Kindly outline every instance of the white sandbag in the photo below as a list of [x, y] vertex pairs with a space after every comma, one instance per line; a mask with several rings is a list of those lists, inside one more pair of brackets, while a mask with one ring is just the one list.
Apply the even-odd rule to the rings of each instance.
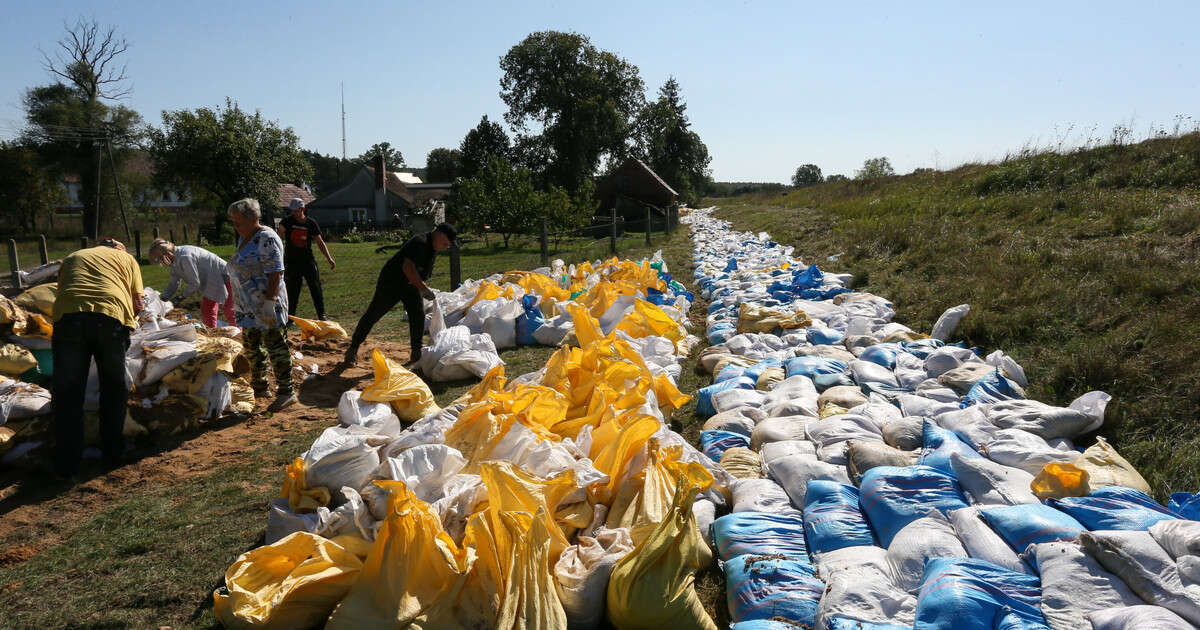
[[970, 557], [988, 561], [1010, 570], [1030, 574], [1036, 574], [987, 523], [981, 515], [979, 507], [973, 506], [950, 511], [948, 515], [957, 536]]
[[1115, 574], [1135, 593], [1148, 603], [1153, 603], [1168, 609], [1194, 624], [1200, 624], [1200, 585], [1192, 583], [1185, 584], [1179, 573], [1175, 560], [1146, 531], [1093, 531], [1081, 533], [1080, 538], [1083, 548], [1106, 569]]
[[971, 349], [955, 346], [944, 346], [934, 350], [928, 354], [923, 362], [923, 367], [928, 377], [935, 379], [946, 372], [959, 367], [964, 363], [971, 361], [979, 361], [978, 357]]
[[996, 426], [1003, 429], [1021, 429], [1048, 440], [1059, 438], [1073, 438], [1081, 434], [1093, 421], [1092, 417], [1076, 409], [1057, 407], [1033, 400], [1018, 399], [1001, 401], [989, 406], [985, 411], [986, 418]]
[[815, 456], [816, 452], [816, 446], [806, 440], [798, 439], [788, 440], [775, 441], [763, 443], [759, 452], [765, 470], [767, 465], [771, 462], [778, 459], [792, 455], [803, 454]]
[[1111, 607], [1135, 606], [1144, 603], [1118, 577], [1107, 571], [1094, 559], [1084, 552], [1077, 540], [1052, 542], [1030, 545], [1025, 554], [1040, 574], [1042, 590], [1041, 608], [1048, 624], [1054, 630], [1073, 630], [1087, 627], [1087, 613]]
[[780, 515], [789, 515], [802, 518], [801, 512], [792, 505], [789, 497], [785, 491], [778, 483], [771, 479], [740, 479], [735, 481], [732, 488], [733, 500], [732, 512], [761, 512]]
[[834, 481], [845, 484], [850, 483], [845, 467], [826, 463], [808, 455], [791, 455], [774, 461], [767, 465], [769, 476], [783, 487], [794, 506], [804, 506], [808, 482], [815, 479]]
[[859, 387], [851, 386], [836, 386], [828, 389], [821, 393], [818, 399], [818, 406], [821, 407], [831, 404], [847, 409], [849, 409], [868, 402], [867, 396], [863, 393]]
[[1110, 608], [1090, 612], [1087, 616], [1092, 625], [1092, 630], [1194, 630], [1194, 627], [1178, 615], [1163, 607], [1153, 605], [1143, 604], [1135, 606]]
[[995, 368], [983, 362], [965, 362], [958, 367], [941, 374], [937, 379], [938, 383], [950, 388], [961, 394], [966, 394], [975, 383], [981, 379], [994, 373]]
[[[818, 606], [816, 617], [816, 630], [826, 630], [834, 618], [843, 617], [869, 623], [892, 624], [907, 627], [914, 624], [917, 598], [894, 585], [886, 573], [871, 568], [842, 570], [826, 580], [827, 586]], [[847, 550], [860, 549], [848, 546]]]
[[459, 451], [445, 444], [423, 444], [404, 450], [395, 456], [386, 458], [379, 467], [379, 474], [381, 478], [404, 482], [409, 489], [420, 499], [432, 504], [445, 496], [444, 486], [452, 478], [459, 473], [466, 464], [466, 460]]
[[555, 585], [571, 630], [589, 630], [599, 626], [604, 614], [608, 582], [615, 564], [635, 548], [628, 528], [609, 529], [603, 528], [593, 536], [579, 536], [576, 544], [568, 547], [564, 550], [554, 568]]
[[960, 410], [945, 412], [937, 415], [934, 420], [940, 427], [953, 432], [965, 439], [973, 446], [987, 445], [994, 441], [1000, 433], [1000, 429], [988, 421], [985, 413], [986, 405], [974, 405]]
[[789, 400], [784, 400], [776, 402], [769, 397], [765, 405], [765, 410], [768, 417], [801, 416], [806, 416], [816, 420], [819, 416], [817, 405], [817, 397], [814, 391], [814, 395], [810, 398], [793, 398]]
[[471, 516], [487, 501], [488, 492], [479, 475], [469, 474], [457, 474], [443, 485], [444, 496], [430, 506], [440, 517], [445, 531], [456, 543], [461, 544], [463, 540], [467, 523]]
[[713, 415], [705, 421], [701, 431], [721, 430], [737, 433], [750, 437], [757, 421], [767, 417], [760, 409], [746, 407], [734, 409]]
[[781, 441], [806, 440], [806, 426], [814, 420], [805, 416], [795, 416], [793, 417], [777, 417], [767, 418], [756, 424], [752, 430], [750, 448], [756, 450], [769, 443]]
[[391, 432], [382, 429], [388, 428], [401, 427], [399, 420], [389, 404], [385, 402], [371, 402], [362, 400], [360, 390], [348, 390], [340, 397], [337, 409], [338, 421], [344, 426], [361, 426], [376, 430], [382, 434]]
[[297, 514], [290, 511], [288, 498], [275, 499], [270, 505], [264, 543], [270, 545], [296, 532], [306, 532], [330, 538], [342, 535], [358, 535], [369, 541], [374, 540], [374, 524], [376, 520], [362, 497], [353, 488], [345, 487], [340, 489], [347, 502], [332, 510], [326, 507], [320, 507], [313, 513]]
[[821, 461], [825, 463], [845, 468], [848, 464], [849, 460], [848, 455], [848, 441], [842, 441], [819, 447], [817, 450], [817, 458]]
[[885, 443], [895, 448], [908, 451], [923, 448], [923, 431], [924, 417], [905, 417], [899, 420], [891, 421], [883, 425], [881, 435]]
[[374, 474], [381, 464], [375, 443], [379, 438], [354, 432], [348, 428], [336, 426], [325, 430], [302, 456], [305, 466], [307, 487], [326, 487], [334, 495], [330, 505], [339, 505], [347, 499], [339, 491], [344, 486], [359, 490]]
[[869, 398], [868, 402], [848, 410], [848, 414], [862, 416], [870, 420], [878, 431], [882, 431], [882, 426], [888, 422], [903, 419], [903, 414], [899, 409], [877, 394], [872, 394]]
[[319, 518], [317, 513], [297, 514], [290, 511], [288, 498], [279, 498], [270, 503], [268, 509], [268, 517], [264, 543], [270, 545], [296, 532], [313, 532], [318, 526]]
[[490, 336], [486, 334], [471, 334], [466, 326], [452, 326], [432, 335], [433, 343], [423, 349], [419, 364], [423, 374], [434, 381], [442, 381], [461, 380], [473, 377], [481, 378], [494, 367], [503, 363]]
[[951, 466], [960, 485], [974, 505], [1002, 505], [1035, 504], [1041, 502], [1031, 490], [1034, 475], [1024, 470], [1003, 465], [985, 458], [973, 457], [965, 457], [957, 452], [950, 455]]
[[[710, 549], [715, 551], [712, 538], [711, 527], [716, 518], [717, 507], [711, 500], [699, 495], [693, 504], [692, 513], [696, 520], [697, 526], [706, 543]], [[605, 507], [601, 504], [598, 504], [597, 508]]]
[[943, 341], [947, 341], [954, 333], [963, 318], [967, 315], [970, 310], [969, 304], [962, 304], [948, 309], [942, 313], [936, 321], [931, 332], [931, 337]]
[[848, 470], [851, 478], [857, 482], [866, 471], [879, 466], [889, 466], [902, 467], [916, 464], [919, 456], [919, 451], [904, 451], [893, 447], [881, 442], [870, 440], [851, 440], [846, 443], [846, 456]]
[[547, 319], [543, 325], [534, 330], [532, 334], [534, 338], [539, 344], [547, 346], [557, 346], [562, 343], [565, 337], [573, 331], [574, 327], [572, 318], [568, 315], [564, 314], [551, 319]]
[[164, 340], [149, 342], [143, 345], [144, 351], [144, 358], [140, 370], [135, 376], [135, 382], [140, 388], [158, 382], [170, 371], [197, 355], [195, 344], [191, 342]]
[[729, 389], [717, 393], [712, 396], [713, 406], [718, 413], [742, 407], [761, 407], [766, 398], [767, 394], [759, 390], [736, 389]]
[[882, 434], [878, 424], [873, 420], [865, 415], [851, 414], [839, 414], [820, 420], [808, 423], [806, 429], [807, 438], [820, 448], [833, 444], [857, 439], [883, 442]]
[[206, 409], [203, 413], [203, 418], [218, 418], [226, 409], [231, 408], [232, 400], [232, 393], [228, 377], [223, 373], [218, 371], [212, 374], [202, 387], [195, 394], [206, 401]]
[[1160, 521], [1151, 526], [1148, 531], [1155, 541], [1173, 558], [1178, 559], [1183, 556], [1200, 555], [1200, 522], [1196, 521], [1176, 519]]
[[871, 545], [869, 546], [850, 546], [814, 555], [814, 563], [823, 579], [828, 580], [848, 571], [853, 572], [870, 571], [882, 573], [890, 576], [891, 569], [888, 564], [886, 550], [879, 546]]
[[1092, 419], [1091, 424], [1084, 428], [1082, 433], [1086, 433], [1100, 428], [1104, 422], [1106, 407], [1113, 397], [1102, 391], [1090, 391], [1077, 398], [1069, 405], [1070, 409], [1082, 412]]
[[1022, 388], [1028, 388], [1028, 380], [1022, 367], [1013, 359], [1000, 350], [996, 350], [987, 356], [985, 360], [988, 364], [1000, 369], [1004, 376], [1015, 383]]
[[937, 510], [933, 508], [927, 516], [914, 520], [904, 527], [895, 535], [887, 549], [887, 559], [897, 586], [906, 591], [915, 594], [920, 586], [925, 564], [929, 558], [968, 558], [968, 553], [958, 538], [951, 523]]
[[914, 394], [940, 402], [957, 404], [960, 399], [960, 394], [954, 390], [941, 384], [937, 379], [927, 379], [917, 386]]
[[894, 373], [887, 368], [871, 362], [856, 359], [850, 363], [849, 367], [855, 382], [861, 385], [868, 383], [879, 383], [892, 386], [898, 386], [898, 382]]
[[517, 301], [507, 301], [491, 315], [484, 320], [482, 332], [488, 335], [498, 349], [504, 349], [516, 346], [516, 323], [520, 316], [524, 314], [523, 306]]
[[1003, 429], [998, 431], [992, 441], [984, 445], [985, 453], [992, 461], [1023, 470], [1033, 475], [1037, 475], [1047, 463], [1069, 461], [1073, 460], [1078, 454], [1077, 452], [1056, 449], [1040, 437], [1028, 432], [1017, 429]]
[[26, 418], [49, 414], [52, 410], [52, 396], [50, 391], [34, 384], [10, 379], [2, 379], [0, 383], [0, 426], [9, 420]]
[[944, 402], [921, 395], [909, 394], [901, 394], [896, 397], [903, 417], [927, 417], [932, 418], [943, 413], [959, 410], [957, 399], [953, 402]]

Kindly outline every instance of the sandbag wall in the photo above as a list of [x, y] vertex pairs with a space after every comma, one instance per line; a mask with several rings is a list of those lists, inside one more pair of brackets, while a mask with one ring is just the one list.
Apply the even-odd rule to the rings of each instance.
[[[803, 627], [981, 629], [1004, 628], [1189, 628], [1200, 622], [1200, 524], [1154, 502], [1143, 478], [1101, 437], [1085, 450], [1071, 441], [1102, 425], [1109, 395], [1092, 391], [1063, 408], [1024, 398], [1025, 372], [999, 350], [988, 355], [948, 342], [967, 305], [948, 309], [928, 336], [893, 321], [895, 312], [887, 299], [845, 288], [850, 277], [823, 272], [761, 234], [739, 233], [702, 211], [687, 216], [696, 245], [696, 280], [710, 305], [702, 365], [714, 374], [714, 383], [698, 392], [697, 410], [707, 417], [701, 436], [702, 450], [734, 476], [731, 512], [715, 519], [710, 534], [726, 576], [729, 611], [734, 629]], [[1195, 498], [1181, 495], [1178, 510]]]
[[[442, 409], [421, 380], [376, 350], [372, 356], [375, 381], [365, 390], [346, 392], [338, 409], [339, 424], [325, 431], [287, 470], [287, 481], [268, 514], [266, 545], [238, 557], [214, 597], [216, 615], [227, 628], [255, 627], [594, 628], [606, 617], [621, 628], [662, 628], [665, 624], [716, 630], [691, 585], [695, 571], [711, 566], [712, 555], [702, 536], [717, 509], [727, 509], [731, 476], [666, 425], [670, 414], [690, 399], [677, 389], [678, 362], [693, 342], [684, 325], [692, 301], [658, 260], [616, 261], [504, 274], [437, 297], [431, 345], [422, 352], [425, 375], [484, 372], [478, 385]], [[509, 379], [503, 364], [490, 364], [483, 343], [516, 331], [536, 336], [547, 327], [563, 341], [541, 370]]]

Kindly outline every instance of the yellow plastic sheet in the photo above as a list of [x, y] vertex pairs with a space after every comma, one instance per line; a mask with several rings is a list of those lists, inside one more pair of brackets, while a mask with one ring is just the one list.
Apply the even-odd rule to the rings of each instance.
[[30, 288], [13, 299], [16, 304], [30, 311], [35, 311], [48, 317], [52, 317], [57, 291], [57, 283], [47, 283]]
[[214, 613], [226, 629], [291, 629], [319, 626], [344, 596], [358, 577], [363, 567], [360, 557], [337, 542], [306, 532], [296, 532], [271, 545], [263, 546], [241, 555], [228, 569], [225, 576], [226, 588], [214, 591]]
[[681, 477], [676, 489], [670, 510], [661, 524], [614, 568], [608, 584], [606, 605], [609, 621], [622, 630], [717, 630], [717, 626], [707, 614], [694, 588], [695, 573], [709, 566], [712, 561], [712, 554], [700, 533], [691, 509], [696, 496], [705, 486], [685, 477]]
[[1073, 464], [1065, 462], [1052, 462], [1046, 464], [1031, 483], [1030, 489], [1039, 499], [1073, 497], [1086, 496], [1089, 492], [1088, 485], [1089, 473]]
[[324, 487], [309, 488], [306, 479], [306, 468], [302, 458], [298, 457], [287, 467], [285, 480], [279, 497], [288, 499], [290, 511], [297, 514], [315, 512], [318, 507], [328, 506], [331, 496], [329, 489]]
[[301, 336], [302, 340], [313, 339], [317, 340], [331, 338], [337, 339], [349, 337], [347, 333], [341, 325], [332, 321], [302, 319], [294, 316], [289, 316], [291, 321], [297, 325], [301, 332]]
[[674, 341], [678, 341], [686, 337], [686, 331], [665, 312], [655, 304], [640, 299], [635, 301], [633, 311], [627, 314], [618, 324], [617, 329], [626, 332], [632, 337], [660, 336]]
[[420, 378], [397, 363], [385, 357], [376, 348], [372, 353], [372, 363], [374, 374], [374, 382], [362, 391], [362, 400], [373, 402], [388, 402], [402, 421], [414, 421], [439, 410], [429, 387]]
[[23, 346], [12, 343], [0, 345], [0, 373], [12, 376], [18, 376], [38, 366], [38, 362], [31, 351]]

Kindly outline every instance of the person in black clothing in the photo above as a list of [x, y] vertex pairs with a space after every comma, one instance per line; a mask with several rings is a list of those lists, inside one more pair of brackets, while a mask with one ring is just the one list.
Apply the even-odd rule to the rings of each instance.
[[314, 240], [327, 260], [332, 271], [336, 266], [322, 237], [320, 228], [315, 220], [307, 216], [304, 202], [298, 198], [293, 198], [289, 204], [290, 216], [284, 218], [279, 225], [280, 236], [285, 245], [284, 260], [284, 281], [288, 297], [289, 315], [295, 315], [303, 282], [308, 284], [316, 312], [316, 319], [325, 320], [325, 308], [320, 277], [312, 250]]
[[[436, 252], [449, 248], [455, 241], [457, 231], [449, 223], [441, 223], [432, 232], [415, 235], [401, 246], [398, 251], [384, 266], [380, 273], [373, 298], [356, 327], [344, 360], [346, 364], [354, 364], [360, 346], [379, 319], [398, 303], [402, 303], [408, 316], [410, 332], [410, 362], [420, 359], [425, 318], [423, 300], [434, 300], [434, 294], [425, 284], [432, 273]], [[376, 251], [389, 249], [385, 247]]]

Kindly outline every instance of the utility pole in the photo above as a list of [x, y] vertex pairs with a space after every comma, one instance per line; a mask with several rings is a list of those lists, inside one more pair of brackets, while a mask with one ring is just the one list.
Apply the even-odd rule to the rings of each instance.
[[125, 233], [126, 243], [132, 239], [132, 235], [129, 227], [121, 193], [114, 160], [111, 148], [111, 137], [106, 133], [105, 138], [115, 192], [118, 201]]
[[341, 183], [342, 177], [341, 171], [342, 165], [346, 160], [346, 126], [345, 122], [346, 118], [344, 100], [344, 82], [340, 83], [341, 95], [341, 110], [342, 144], [342, 155], [341, 160], [338, 164], [338, 174], [339, 184]]
[[96, 185], [95, 200], [92, 234], [90, 236], [94, 239], [99, 240], [100, 213], [102, 181], [101, 177], [102, 151], [102, 147], [97, 139], [92, 141], [96, 144], [96, 156], [97, 154], [95, 185]]

